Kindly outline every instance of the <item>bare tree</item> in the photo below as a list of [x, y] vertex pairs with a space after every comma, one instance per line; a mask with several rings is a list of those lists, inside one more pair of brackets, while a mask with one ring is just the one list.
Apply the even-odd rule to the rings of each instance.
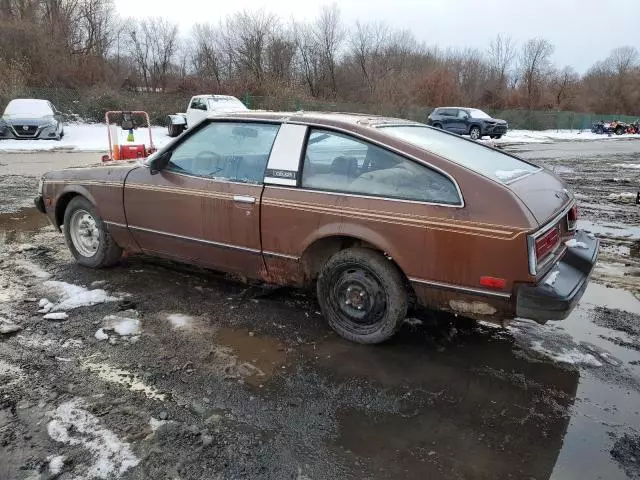
[[191, 36], [192, 38], [192, 49], [191, 53], [192, 65], [195, 71], [196, 75], [206, 80], [213, 79], [217, 87], [222, 86], [223, 76], [223, 54], [219, 46], [221, 40], [219, 31], [213, 25], [206, 23], [196, 23], [193, 28]]
[[510, 36], [504, 36], [499, 34], [495, 38], [491, 40], [487, 53], [487, 64], [489, 76], [488, 81], [488, 90], [485, 94], [485, 97], [492, 106], [500, 108], [504, 106], [506, 100], [504, 95], [509, 87], [509, 79], [511, 71], [516, 55], [516, 49], [515, 44]]
[[321, 92], [320, 82], [322, 67], [322, 56], [315, 37], [312, 25], [304, 23], [294, 23], [293, 28], [293, 33], [296, 44], [297, 58], [297, 65], [301, 75], [303, 84], [307, 86], [309, 93], [312, 97], [319, 97]]
[[576, 96], [580, 78], [573, 68], [569, 66], [567, 66], [561, 70], [554, 72], [551, 77], [550, 86], [554, 94], [555, 104], [557, 109], [561, 109], [569, 106]]
[[319, 46], [323, 60], [323, 67], [327, 76], [330, 85], [331, 95], [335, 97], [337, 93], [336, 74], [336, 68], [339, 52], [345, 38], [345, 32], [340, 17], [340, 13], [336, 3], [329, 6], [324, 6], [321, 11], [319, 16], [315, 23], [315, 33], [317, 45]]
[[248, 75], [256, 82], [263, 81], [265, 72], [265, 56], [267, 48], [279, 26], [279, 20], [275, 15], [262, 10], [251, 12], [245, 11], [237, 13], [226, 19], [222, 31], [222, 40], [229, 60], [236, 72], [241, 75]]
[[145, 89], [154, 91], [165, 89], [167, 85], [167, 81], [178, 46], [178, 28], [176, 24], [172, 24], [162, 17], [142, 19], [133, 25], [128, 32], [131, 42], [131, 54], [135, 59], [144, 83]]
[[377, 86], [383, 79], [388, 70], [388, 63], [385, 57], [385, 48], [388, 44], [389, 40], [389, 29], [384, 23], [363, 24], [356, 22], [355, 28], [349, 38], [349, 56], [351, 56], [357, 65], [363, 80], [368, 90], [368, 95], [374, 95]]
[[554, 46], [547, 40], [543, 38], [534, 38], [529, 40], [523, 45], [519, 61], [520, 79], [526, 94], [527, 107], [531, 109], [536, 107], [542, 93], [543, 85], [550, 71], [550, 57], [554, 50]]

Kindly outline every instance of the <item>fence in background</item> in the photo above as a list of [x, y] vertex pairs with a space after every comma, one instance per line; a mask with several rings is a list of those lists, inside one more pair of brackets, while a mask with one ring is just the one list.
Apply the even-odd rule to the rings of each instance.
[[[187, 93], [168, 93], [136, 92], [95, 88], [78, 90], [72, 89], [39, 88], [20, 91], [9, 96], [0, 92], [0, 109], [4, 107], [11, 97], [40, 98], [49, 100], [70, 119], [100, 122], [104, 120], [104, 113], [109, 110], [143, 110], [148, 112], [152, 123], [156, 125], [164, 125], [167, 114], [184, 111], [191, 94]], [[269, 97], [246, 94], [240, 97], [248, 108], [287, 111], [326, 111], [366, 113], [405, 118], [421, 122], [425, 122], [433, 107], [413, 105], [398, 106], [394, 105], [339, 102], [316, 101], [291, 97]], [[589, 130], [593, 122], [617, 119], [626, 122], [636, 121], [638, 117], [611, 114], [607, 115], [560, 111], [499, 110], [484, 109], [487, 113], [495, 117], [507, 120], [511, 129], [543, 130], [548, 129], [572, 129]]]

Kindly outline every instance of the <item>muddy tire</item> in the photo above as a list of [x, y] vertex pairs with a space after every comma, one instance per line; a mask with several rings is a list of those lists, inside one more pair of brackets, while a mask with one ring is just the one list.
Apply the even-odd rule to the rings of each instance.
[[480, 127], [476, 126], [472, 126], [470, 129], [469, 134], [471, 139], [473, 140], [477, 140], [481, 139], [482, 136]]
[[442, 129], [443, 128], [441, 124], [440, 123], [437, 123], [433, 124], [433, 127], [438, 129]]
[[317, 296], [323, 314], [332, 328], [344, 338], [358, 343], [371, 344], [379, 343], [389, 339], [402, 324], [406, 316], [408, 305], [408, 296], [403, 276], [395, 264], [376, 251], [364, 248], [353, 248], [340, 251], [328, 260], [320, 273], [317, 284]]
[[621, 135], [625, 133], [626, 133], [626, 131], [624, 127], [617, 127], [615, 130], [615, 134], [617, 135]]
[[101, 268], [115, 264], [121, 258], [122, 250], [115, 242], [107, 230], [103, 221], [98, 215], [92, 203], [82, 196], [75, 196], [69, 203], [65, 211], [63, 229], [67, 245], [78, 264], [93, 268]]

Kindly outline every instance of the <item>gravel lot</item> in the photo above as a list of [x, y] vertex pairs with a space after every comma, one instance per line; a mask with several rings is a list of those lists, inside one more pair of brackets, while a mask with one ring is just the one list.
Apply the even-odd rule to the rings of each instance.
[[[440, 316], [409, 320], [391, 343], [372, 347], [351, 344], [334, 335], [326, 325], [312, 296], [299, 291], [240, 284], [219, 274], [143, 257], [128, 257], [116, 268], [96, 272], [75, 266], [61, 236], [30, 206], [40, 173], [53, 168], [96, 162], [99, 153], [0, 154], [0, 320], [0, 398], [0, 479], [78, 479], [101, 478], [144, 479], [468, 479], [640, 479], [640, 300], [640, 253], [635, 247], [640, 231], [635, 193], [640, 187], [640, 141], [558, 143], [508, 147], [553, 169], [578, 193], [582, 225], [602, 238], [603, 251], [595, 276], [579, 307], [566, 321], [541, 325], [517, 320], [506, 330]], [[43, 318], [58, 310], [69, 318]]]

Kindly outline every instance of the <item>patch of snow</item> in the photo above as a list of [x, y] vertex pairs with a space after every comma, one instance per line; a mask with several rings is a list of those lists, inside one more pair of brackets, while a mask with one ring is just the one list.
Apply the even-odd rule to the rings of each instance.
[[614, 164], [611, 166], [615, 167], [622, 168], [636, 169], [640, 169], [640, 164], [620, 163], [618, 164]]
[[103, 286], [107, 284], [107, 281], [105, 280], [96, 280], [98, 281], [94, 281], [89, 285], [93, 288], [95, 288]]
[[58, 475], [62, 470], [66, 457], [62, 455], [56, 456], [51, 456], [46, 459], [49, 461], [49, 470], [52, 475]]
[[588, 247], [584, 242], [580, 242], [575, 239], [571, 239], [567, 241], [566, 240], [565, 245], [570, 248], [588, 248]]
[[599, 135], [587, 130], [552, 129], [539, 131], [514, 129], [507, 132], [501, 139], [483, 140], [483, 143], [494, 144], [525, 143], [549, 143], [567, 141], [611, 141], [633, 139], [638, 139], [637, 135], [626, 134], [622, 135]]
[[57, 442], [70, 445], [80, 445], [87, 449], [92, 455], [92, 462], [80, 478], [95, 478], [106, 479], [122, 475], [130, 469], [138, 465], [140, 461], [134, 454], [129, 443], [122, 441], [111, 431], [101, 426], [98, 419], [84, 408], [84, 404], [79, 400], [74, 400], [61, 404], [52, 414], [52, 419], [47, 426], [47, 430], [50, 437]]
[[512, 170], [497, 170], [495, 173], [495, 177], [504, 182], [509, 181], [516, 178], [524, 175], [530, 173], [530, 170], [518, 169], [514, 169]]
[[595, 235], [592, 233], [588, 233], [587, 236], [591, 239], [595, 239]]
[[96, 363], [86, 362], [82, 365], [90, 371], [97, 374], [99, 378], [106, 382], [120, 384], [125, 386], [130, 390], [136, 392], [141, 392], [150, 399], [164, 401], [165, 395], [158, 392], [157, 388], [146, 385], [134, 374], [125, 370], [116, 368], [104, 363]]
[[47, 288], [56, 292], [62, 296], [51, 310], [56, 311], [69, 310], [85, 306], [91, 306], [102, 303], [118, 301], [119, 298], [111, 296], [104, 290], [101, 289], [89, 290], [83, 287], [59, 281], [46, 281], [42, 284]]
[[628, 192], [624, 192], [620, 193], [613, 193], [609, 194], [606, 198], [610, 200], [620, 200], [630, 202], [634, 202], [636, 198], [637, 194], [638, 193]]
[[549, 275], [545, 281], [545, 285], [552, 286], [554, 285], [560, 272], [559, 270], [556, 270]]
[[26, 260], [16, 260], [12, 263], [19, 269], [36, 278], [43, 279], [47, 279], [51, 277], [51, 274], [42, 269], [42, 268], [34, 263], [30, 262]]
[[8, 334], [17, 332], [22, 330], [21, 326], [12, 322], [8, 320], [5, 320], [0, 318], [0, 334]]
[[557, 362], [571, 364], [579, 364], [596, 367], [601, 367], [602, 363], [595, 358], [591, 353], [584, 353], [575, 348], [568, 350], [563, 350], [559, 352], [555, 352], [543, 347], [541, 341], [536, 341], [531, 343], [531, 349]]
[[192, 324], [194, 320], [191, 316], [183, 314], [168, 314], [167, 318], [171, 324], [175, 329], [189, 328]]
[[109, 335], [103, 331], [102, 327], [95, 332], [94, 337], [99, 341], [109, 340]]
[[46, 100], [38, 99], [23, 98], [21, 99], [12, 99], [7, 105], [4, 111], [3, 117], [12, 118], [23, 118], [44, 117], [53, 116], [54, 113]]
[[[18, 140], [8, 139], [0, 142], [0, 151], [34, 151], [67, 150], [90, 152], [108, 152], [108, 145], [107, 126], [103, 124], [78, 124], [65, 124], [65, 137], [59, 141], [31, 140]], [[163, 127], [152, 127], [154, 146], [159, 148], [168, 143], [171, 139], [167, 134], [167, 129]], [[143, 143], [148, 146], [148, 130], [140, 129], [135, 132], [136, 143]]]
[[123, 336], [139, 335], [141, 332], [141, 324], [140, 320], [134, 318], [122, 317], [114, 315], [108, 315], [104, 317], [102, 330], [107, 331], [111, 330], [116, 332], [118, 335]]
[[57, 312], [55, 313], [50, 313], [46, 314], [43, 318], [47, 320], [64, 320], [68, 319], [68, 315], [64, 312]]
[[149, 422], [152, 432], [154, 432], [164, 425], [170, 422], [171, 421], [165, 420], [156, 419], [152, 417]]

